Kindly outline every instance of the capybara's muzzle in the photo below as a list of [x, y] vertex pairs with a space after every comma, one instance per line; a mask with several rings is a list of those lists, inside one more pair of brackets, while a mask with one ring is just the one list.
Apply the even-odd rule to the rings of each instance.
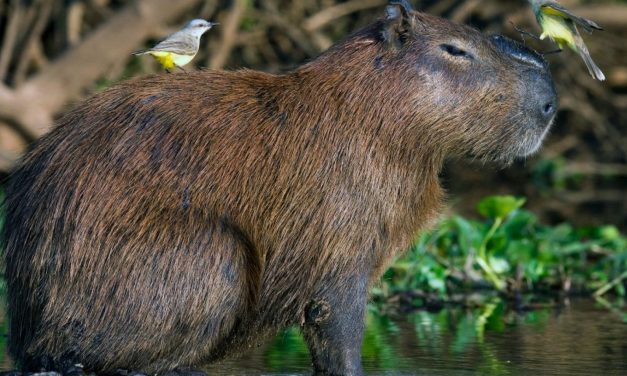
[[520, 72], [522, 85], [521, 90], [522, 106], [525, 113], [532, 121], [532, 125], [543, 128], [547, 127], [552, 121], [557, 110], [557, 95], [552, 77], [550, 72], [548, 63], [542, 55], [522, 44], [509, 38], [499, 35], [493, 35], [490, 39], [500, 52], [504, 53], [513, 59], [512, 69], [516, 69]]

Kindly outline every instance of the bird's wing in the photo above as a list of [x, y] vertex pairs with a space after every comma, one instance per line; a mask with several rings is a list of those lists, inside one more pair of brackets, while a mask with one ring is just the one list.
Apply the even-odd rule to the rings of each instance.
[[594, 29], [603, 30], [603, 28], [593, 21], [576, 15], [558, 3], [553, 1], [550, 1], [540, 6], [542, 12], [546, 14], [551, 15], [558, 16], [563, 18], [570, 19], [574, 22], [579, 25], [585, 30], [590, 33]]
[[178, 32], [171, 35], [165, 39], [160, 42], [148, 51], [160, 51], [169, 52], [181, 55], [195, 55], [197, 51], [199, 46], [197, 40], [192, 36], [182, 33]]

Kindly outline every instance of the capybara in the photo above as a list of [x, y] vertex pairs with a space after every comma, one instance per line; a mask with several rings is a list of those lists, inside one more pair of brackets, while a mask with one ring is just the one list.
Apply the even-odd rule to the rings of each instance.
[[502, 36], [487, 37], [474, 29], [395, 5], [388, 5], [382, 18], [293, 71], [277, 75], [248, 70], [153, 75], [123, 82], [91, 97], [60, 119], [55, 129], [36, 143], [13, 172], [6, 193], [6, 275], [8, 279], [11, 353], [23, 371], [51, 369], [69, 374], [83, 370], [108, 374], [121, 370], [184, 373], [248, 346], [264, 335], [290, 325], [299, 324], [310, 350], [316, 374], [362, 375], [360, 353], [367, 293], [392, 259], [410, 246], [417, 233], [436, 219], [443, 195], [437, 177], [446, 158], [465, 157], [507, 163], [537, 150], [556, 112], [556, 92], [546, 63], [540, 55]]

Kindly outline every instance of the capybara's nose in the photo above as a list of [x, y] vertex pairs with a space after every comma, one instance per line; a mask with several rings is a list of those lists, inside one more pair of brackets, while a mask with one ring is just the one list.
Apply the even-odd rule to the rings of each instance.
[[523, 66], [519, 70], [523, 76], [523, 100], [525, 111], [539, 122], [542, 127], [546, 126], [553, 118], [557, 110], [557, 95], [547, 62], [541, 55], [520, 43], [506, 37], [499, 35], [493, 35], [490, 39], [500, 52], [507, 54]]
[[526, 69], [521, 72], [524, 84], [521, 88], [523, 95], [522, 106], [527, 115], [537, 127], [544, 127], [550, 124], [556, 113], [558, 105], [557, 94], [549, 71], [534, 69]]

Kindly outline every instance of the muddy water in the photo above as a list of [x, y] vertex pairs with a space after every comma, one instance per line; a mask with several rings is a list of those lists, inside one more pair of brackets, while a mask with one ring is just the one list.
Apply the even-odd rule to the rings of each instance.
[[[589, 300], [575, 300], [562, 307], [541, 309], [521, 314], [507, 311], [498, 302], [476, 310], [447, 309], [436, 313], [418, 312], [392, 318], [371, 312], [367, 319], [367, 329], [363, 347], [364, 365], [368, 375], [602, 375], [627, 375], [627, 316], [624, 310], [609, 310]], [[297, 330], [290, 329], [238, 359], [233, 359], [205, 368], [210, 375], [307, 375], [311, 373], [309, 357], [306, 347]], [[1, 359], [4, 370], [11, 365], [6, 356]], [[6, 339], [3, 335], [0, 346], [4, 347]], [[4, 319], [1, 327], [6, 330]]]

